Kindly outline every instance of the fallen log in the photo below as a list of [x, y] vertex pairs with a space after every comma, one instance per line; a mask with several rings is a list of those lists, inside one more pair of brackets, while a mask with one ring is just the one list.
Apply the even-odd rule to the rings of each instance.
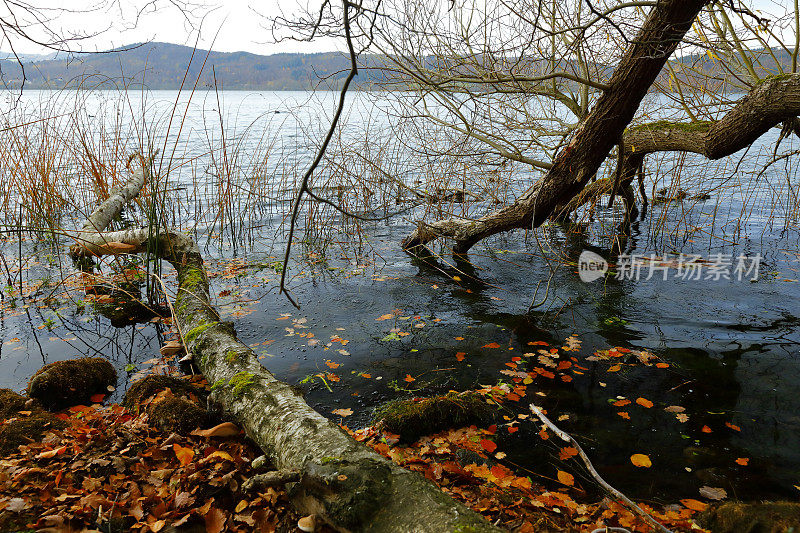
[[312, 514], [340, 531], [431, 532], [458, 531], [482, 532], [500, 531], [479, 515], [457, 502], [419, 474], [403, 469], [357, 442], [339, 427], [312, 409], [295, 388], [278, 380], [262, 366], [254, 352], [237, 338], [232, 323], [223, 321], [211, 304], [208, 278], [199, 249], [191, 238], [173, 229], [161, 229], [156, 233], [145, 227], [105, 233], [106, 227], [127, 201], [133, 198], [132, 191], [143, 186], [146, 172], [143, 168], [99, 207], [76, 237], [72, 252], [74, 256], [99, 256], [116, 253], [106, 245], [110, 242], [128, 244], [133, 254], [157, 249], [158, 257], [171, 263], [177, 271], [178, 287], [173, 318], [183, 338], [183, 344], [208, 382], [213, 384], [209, 402], [217, 404], [231, 415], [264, 452], [278, 470], [299, 472], [299, 481], [287, 484], [292, 503], [304, 514]]

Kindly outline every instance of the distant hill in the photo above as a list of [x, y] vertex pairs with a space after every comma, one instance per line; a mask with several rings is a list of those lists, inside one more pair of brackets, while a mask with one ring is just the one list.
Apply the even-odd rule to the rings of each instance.
[[[0, 87], [19, 88], [22, 82], [22, 67], [25, 73], [25, 87], [31, 89], [60, 89], [82, 86], [90, 88], [146, 87], [150, 89], [178, 89], [187, 72], [185, 88], [191, 88], [202, 68], [199, 87], [204, 89], [214, 87], [214, 73], [218, 87], [223, 89], [246, 90], [305, 90], [317, 87], [338, 88], [347, 74], [350, 60], [344, 54], [333, 52], [310, 54], [284, 53], [267, 56], [244, 52], [208, 52], [204, 50], [193, 51], [192, 47], [158, 42], [131, 45], [104, 53], [77, 54], [65, 58], [63, 53], [40, 56], [32, 55], [20, 56], [23, 67], [8, 53], [0, 52]], [[671, 60], [675, 66], [691, 65], [704, 76], [717, 76], [720, 81], [731, 78], [719, 63], [706, 54], [697, 54]], [[762, 75], [774, 73], [778, 63], [786, 68], [790, 63], [790, 57], [784, 50], [775, 49], [752, 52], [753, 60], [757, 59], [755, 69]], [[355, 85], [361, 88], [368, 88], [382, 81], [382, 70], [375, 68], [361, 68]], [[367, 55], [360, 58], [363, 67], [378, 67], [382, 57]], [[432, 67], [440, 62], [431, 56], [425, 60]], [[566, 63], [559, 69], [575, 71], [575, 66]], [[608, 76], [612, 74], [613, 67], [602, 67]], [[679, 78], [695, 76], [690, 73], [679, 73]], [[532, 58], [530, 66], [534, 66], [540, 62]], [[667, 82], [667, 76], [663, 73], [661, 80]]]
[[[67, 59], [30, 56], [23, 59], [26, 89], [51, 89], [74, 88], [80, 85], [91, 87], [145, 86], [151, 89], [178, 89], [189, 66], [186, 87], [191, 88], [205, 61], [199, 86], [204, 88], [213, 87], [215, 71], [217, 83], [223, 89], [274, 90], [300, 90], [314, 88], [323, 78], [328, 85], [335, 87], [340, 84], [349, 69], [349, 59], [343, 54], [334, 52], [311, 54], [284, 53], [266, 56], [243, 52], [211, 52], [206, 60], [207, 50], [195, 50], [193, 60], [191, 47], [166, 43], [152, 42], [102, 53], [75, 55]], [[22, 82], [22, 68], [8, 53], [0, 53], [0, 73], [0, 82], [9, 88], [19, 88]], [[362, 83], [370, 81], [362, 74]]]

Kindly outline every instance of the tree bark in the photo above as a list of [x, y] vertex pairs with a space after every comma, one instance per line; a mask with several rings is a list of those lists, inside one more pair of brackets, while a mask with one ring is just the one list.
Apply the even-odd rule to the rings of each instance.
[[650, 153], [664, 151], [680, 151], [700, 154], [713, 160], [728, 156], [748, 146], [770, 129], [783, 122], [792, 120], [800, 114], [800, 74], [789, 74], [767, 78], [755, 87], [718, 121], [687, 123], [658, 122], [637, 126], [626, 131], [624, 137], [627, 154], [642, 156]]
[[552, 167], [541, 180], [524, 192], [516, 202], [504, 208], [474, 220], [452, 219], [429, 223], [420, 223], [416, 231], [402, 242], [404, 249], [413, 253], [415, 248], [424, 245], [435, 237], [447, 237], [455, 240], [454, 253], [463, 255], [478, 241], [499, 232], [515, 228], [536, 227], [546, 220], [557, 206], [564, 205], [583, 188], [604, 161], [612, 147], [617, 144], [648, 90], [698, 14], [709, 0], [662, 0], [652, 8], [636, 37], [615, 70], [608, 87], [603, 93], [592, 110], [573, 134], [570, 142], [557, 156]]
[[131, 197], [131, 191], [144, 184], [144, 173], [134, 175], [129, 183], [100, 206], [96, 212], [107, 213], [101, 217], [92, 215], [72, 248], [73, 255], [99, 255], [117, 253], [111, 243], [127, 245], [133, 254], [157, 249], [160, 257], [174, 265], [178, 274], [178, 288], [173, 317], [181, 332], [185, 346], [212, 387], [211, 400], [219, 404], [234, 417], [278, 469], [299, 472], [300, 481], [287, 486], [292, 503], [304, 514], [316, 514], [321, 519], [341, 531], [423, 532], [464, 531], [487, 532], [501, 531], [474, 512], [457, 502], [419, 474], [403, 469], [354, 440], [335, 424], [312, 409], [296, 389], [278, 380], [262, 366], [254, 352], [237, 339], [232, 323], [222, 321], [210, 301], [208, 279], [199, 249], [191, 238], [175, 230], [162, 230], [155, 236], [146, 228], [102, 233], [115, 214], [107, 216], [113, 208], [118, 212]]

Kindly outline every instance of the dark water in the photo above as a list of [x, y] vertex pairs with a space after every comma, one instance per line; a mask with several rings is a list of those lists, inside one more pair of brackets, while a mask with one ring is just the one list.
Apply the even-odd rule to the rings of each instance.
[[[660, 279], [580, 281], [574, 263], [586, 248], [616, 263], [608, 237], [620, 220], [617, 213], [600, 208], [592, 224], [546, 227], [535, 233], [516, 232], [475, 247], [471, 265], [455, 264], [446, 256], [435, 262], [418, 262], [399, 251], [399, 240], [412, 229], [404, 222], [377, 224], [364, 230], [368, 245], [361, 255], [353, 246], [329, 247], [324, 255], [296, 245], [290, 285], [302, 308], [298, 310], [277, 293], [276, 261], [281, 249], [266, 229], [246, 258], [261, 268], [238, 268], [230, 247], [208, 249], [209, 265], [220, 310], [234, 321], [240, 338], [263, 356], [263, 364], [283, 380], [304, 386], [309, 403], [326, 415], [339, 408], [353, 408], [354, 414], [343, 421], [353, 428], [367, 424], [373, 407], [387, 400], [509, 382], [508, 370], [514, 356], [530, 362], [517, 367], [528, 371], [537, 366], [536, 341], [560, 347], [573, 334], [580, 343], [570, 380], [537, 378], [508, 416], [525, 413], [530, 402], [541, 405], [583, 444], [600, 472], [613, 484], [639, 498], [663, 500], [698, 496], [699, 486], [721, 487], [739, 498], [797, 498], [800, 477], [800, 339], [797, 220], [779, 213], [792, 211], [783, 203], [796, 177], [779, 168], [759, 179], [754, 168], [740, 167], [737, 176], [746, 178], [746, 186], [730, 185], [730, 172], [719, 177], [708, 202], [680, 202], [651, 206], [645, 221], [635, 224], [622, 250], [638, 254], [762, 255], [759, 280], [700, 280]], [[158, 323], [113, 327], [108, 319], [66, 300], [43, 306], [42, 297], [60, 288], [59, 281], [75, 271], [58, 252], [65, 248], [27, 241], [23, 245], [25, 292], [37, 295], [25, 300], [12, 289], [5, 290], [0, 325], [0, 387], [21, 388], [42, 363], [83, 355], [101, 355], [113, 361], [122, 375], [117, 399], [133, 375], [159, 366], [156, 356], [166, 328]], [[552, 477], [558, 464], [556, 446], [537, 437], [539, 427], [528, 419], [514, 435], [501, 432], [500, 446], [510, 466]], [[9, 238], [1, 247], [16, 287], [18, 243]], [[615, 347], [634, 351], [613, 361], [600, 358], [594, 352]], [[649, 454], [654, 466], [647, 470], [635, 468], [628, 458], [635, 453]], [[668, 367], [641, 364], [632, 354], [644, 350]], [[686, 188], [715, 180], [710, 170]], [[657, 188], [670, 184], [669, 160]], [[685, 422], [664, 407], [682, 406]], [[654, 403], [649, 409], [634, 402], [638, 397]], [[623, 407], [611, 405], [622, 398], [633, 402]], [[762, 140], [766, 150], [774, 136]]]

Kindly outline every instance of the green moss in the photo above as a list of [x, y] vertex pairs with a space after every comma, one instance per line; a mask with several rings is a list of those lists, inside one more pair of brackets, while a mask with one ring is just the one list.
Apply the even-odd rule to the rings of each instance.
[[495, 408], [487, 404], [480, 394], [470, 392], [462, 393], [451, 392], [446, 395], [424, 399], [396, 400], [386, 403], [374, 412], [373, 423], [393, 433], [399, 434], [404, 442], [413, 442], [423, 435], [427, 435], [451, 428], [483, 423], [491, 420], [496, 412]]
[[243, 371], [238, 373], [229, 380], [228, 386], [232, 387], [232, 392], [234, 396], [239, 397], [243, 395], [246, 392], [247, 388], [255, 382], [255, 375], [249, 372]]
[[0, 455], [4, 456], [11, 453], [15, 452], [20, 445], [28, 444], [32, 442], [40, 441], [44, 434], [49, 431], [55, 429], [61, 429], [66, 426], [65, 422], [57, 418], [52, 414], [42, 410], [37, 410], [26, 416], [21, 416], [12, 422], [7, 423], [0, 426]]
[[190, 343], [194, 341], [200, 335], [208, 329], [218, 324], [218, 322], [210, 322], [199, 325], [188, 332], [184, 335], [184, 339], [186, 343]]
[[229, 350], [226, 354], [225, 359], [228, 363], [234, 363], [238, 361], [238, 359], [239, 355], [237, 351], [233, 350]]
[[800, 504], [795, 502], [772, 502], [748, 504], [737, 502], [729, 502], [709, 509], [700, 516], [699, 520], [703, 527], [719, 533], [773, 533], [796, 532], [800, 531]]
[[92, 358], [88, 357], [63, 361], [59, 361], [46, 365], [36, 372], [29, 382], [28, 389], [29, 396], [38, 400], [46, 407], [59, 409], [88, 402], [93, 394], [101, 392], [107, 392], [107, 387], [116, 383], [117, 375], [113, 366], [107, 359], [96, 357]]
[[192, 399], [197, 399], [204, 402], [207, 396], [206, 391], [184, 379], [169, 376], [155, 375], [151, 375], [132, 384], [125, 396], [123, 402], [124, 406], [130, 408], [134, 407], [163, 390], [168, 389], [176, 396], [187, 396]]
[[0, 421], [12, 417], [17, 416], [18, 411], [25, 409], [27, 398], [9, 389], [0, 389]]
[[186, 289], [189, 289], [196, 286], [201, 283], [205, 283], [205, 275], [202, 269], [194, 267], [186, 267], [183, 273], [183, 276], [181, 282], [181, 286]]
[[778, 74], [764, 77], [756, 82], [756, 86], [760, 86], [767, 82], [776, 81], [786, 81], [795, 78], [798, 74], [788, 73]]
[[684, 122], [675, 122], [663, 120], [637, 125], [628, 129], [631, 131], [666, 129], [688, 132], [703, 132], [708, 131], [710, 127], [714, 124], [712, 121], [699, 121], [686, 123]]
[[344, 459], [340, 457], [330, 456], [325, 456], [321, 458], [321, 464], [328, 464], [334, 462], [339, 462], [343, 460]]
[[172, 397], [168, 397], [152, 405], [147, 412], [151, 423], [164, 431], [171, 432], [175, 432], [179, 434], [186, 434], [194, 429], [201, 428], [207, 425], [209, 418], [207, 411], [196, 404], [183, 398]]

